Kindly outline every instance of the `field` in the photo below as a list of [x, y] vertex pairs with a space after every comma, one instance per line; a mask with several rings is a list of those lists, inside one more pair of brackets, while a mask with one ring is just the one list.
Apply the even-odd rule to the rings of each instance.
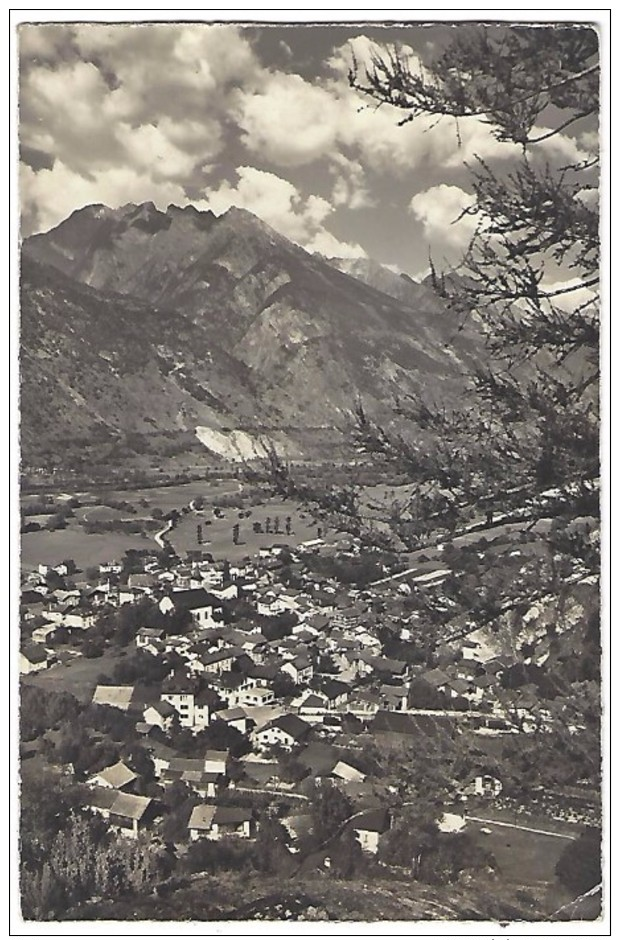
[[122, 558], [124, 552], [130, 549], [143, 549], [155, 546], [152, 541], [135, 534], [119, 533], [87, 534], [80, 526], [73, 524], [65, 529], [49, 532], [45, 530], [22, 534], [21, 539], [21, 564], [23, 570], [29, 571], [37, 567], [38, 563], [49, 564], [58, 563], [65, 559], [72, 558], [79, 569], [84, 569], [104, 562]]
[[40, 672], [21, 677], [21, 681], [25, 684], [52, 692], [67, 692], [84, 702], [90, 701], [100, 674], [111, 675], [113, 669], [128, 653], [124, 650], [112, 649], [105, 651], [101, 657], [93, 658], [79, 657], [66, 664], [58, 664]]
[[[188, 504], [193, 498], [202, 497], [207, 501], [211, 499], [238, 493], [241, 485], [235, 480], [218, 480], [216, 481], [194, 481], [189, 483], [138, 489], [122, 489], [104, 492], [103, 500], [125, 501], [139, 508], [140, 500], [146, 500], [151, 508], [158, 508], [165, 512]], [[95, 494], [81, 493], [80, 497], [84, 502], [89, 497], [94, 498]], [[96, 491], [96, 499], [103, 496], [101, 491]]]
[[[337, 531], [327, 529], [324, 523], [305, 510], [294, 500], [266, 499], [263, 504], [242, 509], [228, 508], [220, 510], [221, 518], [217, 517], [209, 507], [200, 512], [194, 512], [184, 517], [167, 537], [177, 552], [182, 555], [189, 550], [199, 549], [211, 553], [216, 560], [227, 558], [231, 561], [239, 561], [247, 556], [256, 555], [261, 547], [279, 543], [295, 546], [301, 542], [316, 538], [320, 528], [327, 541], [337, 538]], [[239, 524], [239, 545], [233, 544], [232, 529], [235, 524]], [[197, 525], [202, 525], [202, 546], [197, 541]], [[255, 533], [252, 526], [256, 521], [261, 523], [262, 532]], [[286, 534], [286, 518], [291, 518], [291, 534]], [[266, 533], [265, 527], [267, 518], [271, 520], [271, 533]], [[274, 531], [276, 520], [279, 519], [279, 532]]]
[[[468, 819], [467, 830], [481, 847], [492, 853], [497, 863], [499, 877], [502, 883], [516, 885], [544, 894], [552, 908], [556, 908], [570, 899], [556, 879], [555, 868], [560, 856], [572, 839], [576, 839], [582, 831], [582, 827], [542, 817], [491, 810], [487, 811], [482, 810], [471, 815], [483, 818], [484, 822]], [[515, 828], [497, 823], [509, 822], [523, 828]], [[537, 832], [528, 830], [545, 830]]]
[[[80, 524], [85, 520], [102, 522], [124, 519], [138, 520], [149, 516], [149, 510], [158, 509], [165, 513], [174, 508], [180, 508], [199, 496], [207, 500], [238, 493], [240, 488], [236, 481], [225, 480], [209, 482], [204, 481], [136, 490], [98, 491], [77, 493], [82, 505], [75, 512], [75, 519], [70, 519], [67, 528], [51, 532], [44, 530], [21, 534], [21, 563], [23, 571], [30, 571], [39, 564], [54, 564], [71, 557], [79, 569], [83, 570], [107, 561], [120, 560], [125, 552], [131, 549], [157, 548], [152, 537], [123, 532], [86, 533]], [[103, 505], [108, 500], [128, 503], [138, 511], [133, 515], [126, 510], [119, 510]], [[22, 499], [25, 504], [33, 501], [33, 496], [26, 496]]]

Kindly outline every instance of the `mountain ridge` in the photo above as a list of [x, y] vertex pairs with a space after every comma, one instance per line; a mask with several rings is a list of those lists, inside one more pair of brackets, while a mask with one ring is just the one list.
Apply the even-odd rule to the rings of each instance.
[[[96, 343], [106, 338], [84, 334], [83, 324], [93, 321], [88, 307], [106, 308], [111, 331], [122, 346], [125, 331], [129, 350], [139, 343], [135, 321], [129, 330], [126, 318], [144, 318], [143, 352], [150, 365], [146, 376], [137, 368], [118, 375], [95, 368], [106, 400], [126, 401], [126, 414], [114, 407], [101, 416], [112, 434], [121, 425], [129, 431], [141, 429], [149, 421], [186, 432], [201, 427], [338, 428], [343, 434], [357, 399], [384, 420], [393, 420], [393, 402], [411, 397], [435, 404], [459, 401], [479, 360], [483, 341], [474, 324], [459, 332], [453, 311], [426, 286], [404, 281], [410, 303], [389, 293], [289, 241], [246, 210], [234, 208], [219, 216], [190, 207], [169, 206], [164, 213], [151, 203], [129, 204], [114, 210], [100, 204], [79, 209], [49, 232], [36, 235], [24, 241], [22, 370], [28, 413], [38, 408], [33, 350], [46, 365], [47, 385], [69, 434], [73, 411], [93, 407], [93, 390], [85, 380], [80, 388], [71, 385], [68, 373], [80, 360], [97, 361]], [[60, 356], [50, 356], [58, 340]], [[49, 323], [45, 316], [46, 306], [53, 311]], [[177, 385], [184, 378], [185, 388], [177, 394]], [[130, 385], [136, 395], [127, 397]]]

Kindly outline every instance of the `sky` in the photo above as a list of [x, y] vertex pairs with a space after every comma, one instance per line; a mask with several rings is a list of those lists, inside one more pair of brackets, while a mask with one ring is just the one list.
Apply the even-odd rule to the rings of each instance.
[[[414, 69], [422, 69], [447, 45], [453, 28], [445, 24], [382, 27], [378, 24], [251, 26], [207, 23], [69, 24], [20, 25], [20, 192], [23, 236], [52, 228], [78, 208], [97, 202], [113, 207], [152, 200], [159, 208], [188, 204], [220, 214], [233, 205], [249, 210], [302, 247], [332, 257], [369, 257], [419, 278], [427, 274], [429, 253], [439, 268], [458, 262], [472, 232], [472, 219], [455, 220], [472, 199], [468, 165], [477, 156], [507, 169], [520, 154], [514, 144], [499, 142], [480, 118], [461, 119], [457, 133], [454, 120], [421, 117], [400, 127], [403, 112], [386, 105], [380, 107], [349, 87], [348, 74], [353, 55], [362, 69], [379, 43], [397, 43], [406, 52]], [[544, 155], [552, 162], [586, 158], [593, 147], [592, 129], [576, 127], [549, 139]]]

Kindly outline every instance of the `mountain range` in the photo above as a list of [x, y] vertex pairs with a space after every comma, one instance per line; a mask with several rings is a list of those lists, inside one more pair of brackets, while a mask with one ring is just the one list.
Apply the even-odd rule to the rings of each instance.
[[413, 398], [433, 405], [460, 402], [472, 371], [483, 356], [483, 336], [472, 317], [464, 324], [428, 283], [419, 283], [367, 259], [327, 259], [303, 250], [247, 211], [233, 208], [221, 216], [171, 205], [165, 212], [148, 203], [113, 209], [98, 204], [80, 209], [51, 231], [28, 238], [23, 242], [21, 280], [21, 402], [23, 455], [31, 461], [73, 439], [88, 440], [119, 436], [141, 440], [155, 434], [196, 434], [209, 449], [229, 457], [251, 456], [266, 435], [291, 455], [302, 455], [347, 437], [356, 401], [384, 422], [394, 421], [395, 404]]

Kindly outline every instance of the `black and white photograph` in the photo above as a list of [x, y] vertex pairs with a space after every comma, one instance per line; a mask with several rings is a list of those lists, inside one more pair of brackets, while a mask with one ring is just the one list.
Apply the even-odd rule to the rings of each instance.
[[433, 931], [494, 935], [609, 934], [608, 626], [601, 513], [607, 499], [606, 250], [608, 29], [607, 11], [455, 13], [329, 16], [329, 11], [232, 11], [224, 21], [195, 10], [187, 21], [149, 11], [32, 11], [14, 17], [16, 260], [11, 326], [15, 341], [13, 420], [18, 463], [11, 559], [16, 594], [10, 626], [14, 682], [14, 920], [16, 932], [132, 932], [314, 933], [317, 922], [349, 934]]

